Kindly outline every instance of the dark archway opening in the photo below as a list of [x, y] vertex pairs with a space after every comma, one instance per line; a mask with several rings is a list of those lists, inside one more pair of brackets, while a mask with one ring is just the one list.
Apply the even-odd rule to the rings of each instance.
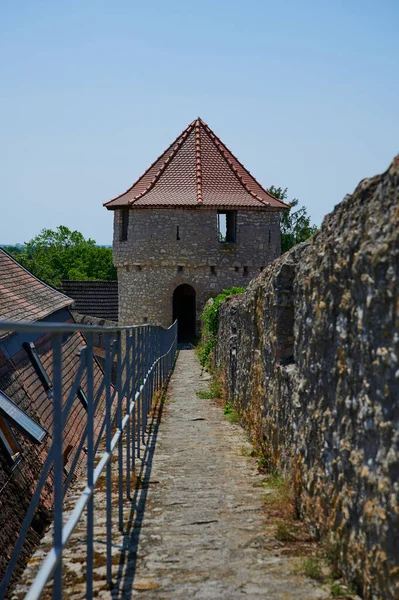
[[182, 284], [175, 289], [173, 295], [173, 320], [178, 319], [178, 341], [181, 342], [193, 341], [195, 339], [196, 331], [196, 294], [194, 289], [188, 284]]

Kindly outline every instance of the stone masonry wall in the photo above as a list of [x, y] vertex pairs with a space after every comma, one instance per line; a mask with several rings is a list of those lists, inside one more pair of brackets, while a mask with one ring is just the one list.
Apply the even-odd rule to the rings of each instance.
[[384, 174], [362, 181], [352, 195], [346, 197], [324, 221], [321, 230], [312, 240], [295, 248], [267, 267], [260, 277], [251, 282], [246, 293], [229, 299], [221, 309], [216, 362], [224, 373], [229, 396], [241, 413], [243, 422], [262, 449], [269, 466], [281, 469], [290, 477], [296, 493], [298, 511], [316, 535], [327, 539], [346, 577], [370, 600], [399, 598], [399, 156]]
[[173, 292], [179, 285], [186, 283], [192, 286], [196, 292], [196, 301], [197, 323], [199, 323], [202, 308], [209, 296], [215, 296], [223, 289], [227, 289], [233, 286], [246, 286], [255, 273], [259, 274], [260, 270], [253, 268], [248, 270], [248, 275], [243, 275], [243, 268], [237, 272], [233, 269], [225, 268], [218, 269], [216, 277], [210, 273], [209, 267], [195, 268], [184, 267], [183, 272], [178, 272], [177, 267], [143, 267], [141, 271], [127, 267], [118, 269], [119, 295], [119, 321], [121, 325], [146, 323], [146, 322], [167, 327], [172, 323], [173, 313]]
[[[196, 290], [197, 320], [208, 297], [217, 295], [224, 288], [245, 285], [271, 261], [280, 254], [280, 239], [279, 212], [266, 210], [252, 211], [237, 211], [237, 234], [236, 243], [219, 243], [217, 233], [217, 211], [203, 208], [187, 209], [152, 209], [132, 209], [129, 214], [128, 241], [120, 241], [121, 211], [115, 211], [113, 252], [114, 262], [118, 270], [119, 302], [119, 321], [121, 325], [148, 322], [168, 327], [172, 321], [172, 304], [173, 292], [178, 285], [186, 282]], [[177, 226], [180, 233], [177, 240]]]

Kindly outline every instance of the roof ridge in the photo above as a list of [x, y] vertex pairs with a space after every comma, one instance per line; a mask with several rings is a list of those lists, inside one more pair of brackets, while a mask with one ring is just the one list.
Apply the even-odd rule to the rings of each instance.
[[195, 123], [195, 138], [196, 160], [196, 182], [197, 200], [198, 204], [203, 204], [202, 191], [202, 168], [201, 145], [201, 120], [202, 119], [198, 118]]
[[103, 279], [99, 280], [95, 279], [77, 280], [70, 280], [62, 279], [61, 282], [62, 284], [66, 283], [83, 284], [91, 283], [89, 284], [102, 284], [104, 283], [117, 284], [117, 280], [109, 280]]
[[[166, 168], [170, 163], [176, 155], [178, 151], [186, 140], [188, 136], [191, 132], [193, 128], [195, 121], [193, 121], [183, 132], [175, 141], [175, 145], [171, 153], [165, 160], [151, 181], [143, 191], [135, 196], [128, 204], [131, 205], [137, 200], [141, 198], [149, 192], [155, 185], [159, 179]], [[170, 148], [162, 154], [166, 154]]]
[[214, 143], [233, 172], [245, 190], [254, 198], [266, 206], [270, 206], [270, 202], [268, 202], [251, 190], [247, 183], [243, 179], [243, 178], [238, 172], [237, 168], [233, 165], [231, 160], [225, 154], [225, 149], [233, 156], [235, 160], [240, 166], [256, 183], [266, 194], [268, 196], [280, 202], [289, 209], [289, 205], [285, 203], [271, 194], [265, 189], [263, 187], [250, 172], [237, 158], [204, 121], [201, 121], [208, 135]]
[[[192, 121], [174, 140], [151, 164], [142, 174], [138, 179], [134, 181], [132, 185], [124, 192], [104, 203], [103, 202], [103, 206], [106, 206], [123, 196], [135, 187], [145, 176], [153, 167], [159, 160], [163, 156], [169, 152], [171, 148], [175, 146], [180, 138], [189, 130], [191, 130], [195, 122], [196, 121]], [[135, 196], [134, 200], [137, 198]]]

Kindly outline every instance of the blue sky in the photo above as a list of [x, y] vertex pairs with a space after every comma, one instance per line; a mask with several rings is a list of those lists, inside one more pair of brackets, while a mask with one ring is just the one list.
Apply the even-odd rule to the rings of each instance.
[[106, 245], [112, 238], [112, 216], [101, 204], [124, 191], [193, 119], [200, 115], [264, 186], [288, 186], [290, 198], [297, 197], [317, 224], [363, 178], [385, 170], [399, 149], [399, 3], [395, 0], [312, 0], [292, 1], [238, 0], [101, 1], [2, 0], [0, 7], [0, 195], [1, 209], [0, 242], [4, 244], [27, 241], [43, 228], [64, 224]]

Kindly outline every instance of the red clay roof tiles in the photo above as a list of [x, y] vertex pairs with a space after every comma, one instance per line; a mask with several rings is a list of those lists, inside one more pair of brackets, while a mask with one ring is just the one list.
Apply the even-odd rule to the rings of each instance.
[[[72, 304], [73, 300], [39, 280], [26, 270], [14, 259], [0, 248], [0, 321], [24, 321], [33, 322], [39, 320], [60, 309]], [[0, 339], [8, 333], [0, 331]]]
[[164, 207], [195, 207], [199, 206], [221, 208], [270, 208], [283, 210], [290, 207], [286, 204], [268, 193], [200, 118], [191, 123], [169, 147], [125, 193], [104, 204], [110, 210], [123, 207], [139, 208]]
[[[40, 381], [26, 352], [22, 347], [25, 335], [21, 333], [12, 335], [0, 341], [0, 390], [8, 395], [16, 404], [50, 433], [42, 445], [34, 445], [24, 435], [14, 428], [13, 431], [22, 450], [22, 459], [17, 468], [11, 473], [7, 465], [4, 454], [0, 451], [0, 540], [1, 544], [0, 563], [0, 579], [3, 574], [27, 509], [52, 443], [53, 423], [53, 399], [49, 397]], [[65, 485], [74, 460], [77, 462], [75, 476], [80, 474], [86, 467], [87, 459], [82, 449], [78, 452], [87, 422], [87, 412], [76, 395], [72, 402], [63, 431], [63, 450], [71, 449], [68, 457], [64, 454], [65, 458], [63, 480]], [[64, 410], [80, 365], [79, 352], [87, 343], [81, 333], [76, 332], [62, 337], [62, 401]], [[53, 500], [52, 472], [50, 472], [40, 498], [38, 512], [31, 528], [28, 533], [28, 539], [16, 568], [19, 572], [29, 556], [31, 549], [41, 539], [37, 535], [45, 525], [50, 512]], [[98, 438], [104, 411], [105, 393], [102, 388], [103, 374], [98, 363], [93, 361], [93, 380], [94, 394], [99, 403], [94, 416], [95, 439]], [[34, 343], [43, 366], [51, 379], [54, 365], [51, 338], [48, 333], [36, 339]], [[68, 311], [61, 311], [60, 319], [65, 323], [73, 321]], [[86, 394], [88, 389], [87, 371], [81, 378], [81, 385]]]

